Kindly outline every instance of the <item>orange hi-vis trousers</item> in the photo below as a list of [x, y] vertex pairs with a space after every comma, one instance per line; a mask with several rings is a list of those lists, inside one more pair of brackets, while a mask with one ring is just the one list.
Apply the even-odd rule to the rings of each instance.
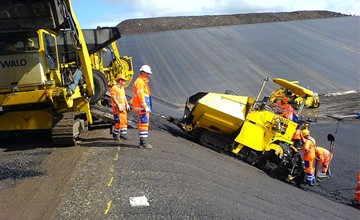
[[315, 173], [315, 169], [314, 162], [316, 156], [315, 147], [315, 140], [312, 138], [305, 140], [305, 142], [303, 146], [303, 153], [305, 165], [305, 169], [306, 173], [311, 174]]
[[138, 112], [138, 124], [139, 140], [141, 141], [145, 141], [147, 138], [148, 137], [149, 123], [150, 116], [149, 112]]
[[127, 135], [127, 124], [128, 126], [127, 117], [127, 111], [125, 110], [119, 114], [114, 114], [114, 127], [113, 134], [123, 136]]

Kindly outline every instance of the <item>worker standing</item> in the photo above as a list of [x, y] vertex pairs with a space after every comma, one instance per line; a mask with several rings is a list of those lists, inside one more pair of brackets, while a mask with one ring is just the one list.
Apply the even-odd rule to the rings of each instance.
[[135, 81], [133, 85], [133, 89], [132, 110], [138, 114], [138, 121], [139, 143], [139, 147], [144, 148], [151, 149], [152, 147], [150, 144], [146, 143], [147, 137], [148, 139], [150, 113], [152, 110], [152, 105], [150, 88], [148, 84], [150, 75], [152, 75], [151, 67], [147, 65], [143, 65], [140, 69], [140, 75]]
[[322, 171], [318, 175], [319, 178], [323, 178], [328, 177], [327, 173], [329, 168], [329, 165], [333, 157], [333, 155], [330, 151], [325, 148], [318, 146], [317, 146], [315, 150], [316, 158], [316, 159], [322, 167]]
[[113, 138], [116, 140], [120, 140], [120, 138], [125, 140], [128, 139], [127, 136], [127, 112], [130, 108], [128, 103], [126, 97], [124, 86], [126, 82], [125, 75], [123, 74], [118, 74], [115, 79], [116, 83], [116, 84], [112, 86], [110, 90], [111, 96], [112, 108], [114, 116], [114, 123]]
[[306, 129], [302, 131], [302, 135], [304, 138], [305, 142], [303, 146], [303, 153], [305, 166], [306, 178], [306, 183], [311, 186], [315, 185], [316, 181], [315, 176], [315, 170], [314, 166], [315, 154], [315, 149], [316, 143], [315, 139], [310, 136], [310, 131]]
[[357, 186], [355, 190], [355, 197], [352, 202], [353, 206], [359, 209], [360, 209], [360, 171], [359, 169], [358, 176], [358, 182]]

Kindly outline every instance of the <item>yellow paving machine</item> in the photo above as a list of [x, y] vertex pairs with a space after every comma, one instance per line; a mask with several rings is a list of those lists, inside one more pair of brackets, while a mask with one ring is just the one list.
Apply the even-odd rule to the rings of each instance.
[[[216, 150], [229, 153], [270, 173], [289, 181], [293, 181], [298, 184], [302, 183], [305, 175], [301, 156], [298, 150], [293, 144], [292, 137], [299, 125], [303, 122], [301, 114], [305, 101], [300, 106], [297, 117], [292, 120], [287, 119], [277, 114], [275, 109], [269, 106], [269, 97], [265, 97], [261, 100], [258, 100], [267, 81], [265, 78], [257, 97], [241, 96], [235, 94], [231, 92], [222, 93], [200, 92], [189, 97], [186, 102], [183, 118], [179, 119], [170, 117], [168, 120], [174, 123], [187, 133], [193, 136], [196, 141], [205, 146]], [[293, 93], [304, 99], [312, 96], [313, 92], [285, 79], [275, 78], [273, 82], [289, 90]]]

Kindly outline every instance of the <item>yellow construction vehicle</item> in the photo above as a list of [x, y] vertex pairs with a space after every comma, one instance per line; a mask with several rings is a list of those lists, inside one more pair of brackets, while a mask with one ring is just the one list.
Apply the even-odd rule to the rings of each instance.
[[[106, 108], [111, 106], [109, 87], [111, 87], [116, 76], [121, 73], [125, 75], [127, 80], [125, 87], [127, 87], [130, 83], [134, 74], [132, 61], [132, 57], [124, 56], [120, 56], [116, 40], [118, 40], [121, 36], [118, 28], [114, 27], [99, 27], [96, 29], [82, 29], [89, 53], [93, 75], [94, 85], [94, 95], [89, 98], [91, 112], [95, 119], [99, 119], [104, 122], [113, 122], [113, 116], [111, 108]], [[63, 58], [67, 63], [74, 62], [76, 55], [75, 51], [71, 51], [71, 40], [72, 36], [70, 32], [67, 31], [58, 37], [58, 45], [60, 53], [64, 55]]]
[[[115, 79], [116, 75], [121, 73], [125, 75], [127, 79], [126, 88], [129, 84], [134, 74], [132, 62], [132, 57], [125, 56], [121, 57], [118, 49], [116, 40], [118, 40], [121, 36], [118, 28], [114, 27], [99, 27], [96, 29], [86, 29], [82, 30], [87, 47], [89, 52], [90, 58], [94, 81], [94, 94], [90, 99], [90, 103], [91, 105], [98, 102], [104, 98], [104, 96], [108, 90], [108, 85]], [[59, 53], [64, 55], [63, 56], [62, 60], [68, 63], [74, 62], [76, 55], [76, 51], [71, 50], [72, 38], [71, 32], [67, 31], [57, 38], [58, 40]]]
[[[112, 85], [114, 83], [115, 79], [118, 74], [124, 74], [127, 81], [124, 87], [128, 87], [132, 80], [134, 73], [132, 61], [132, 57], [124, 56], [121, 57], [115, 40], [111, 44], [90, 55], [94, 76], [94, 77], [98, 78], [102, 78], [94, 82], [95, 84], [95, 91], [97, 91], [97, 88], [101, 88], [99, 92], [97, 97], [92, 97], [89, 104], [94, 104], [101, 101], [102, 105], [109, 105], [110, 98], [109, 93], [107, 87]], [[103, 82], [102, 84], [98, 84], [95, 82]]]
[[[0, 134], [5, 135], [17, 133], [36, 131], [50, 131], [55, 145], [75, 145], [75, 139], [86, 126], [94, 122], [89, 100], [103, 91], [95, 88], [95, 84], [99, 84], [99, 77], [93, 77], [92, 65], [89, 54], [93, 54], [120, 37], [115, 28], [108, 28], [95, 31], [89, 31], [90, 35], [85, 38], [84, 33], [79, 24], [72, 9], [70, 0], [20, 0], [16, 1], [0, 1]], [[91, 39], [96, 39], [92, 43]]]
[[[296, 109], [299, 109], [303, 101], [303, 98], [295, 94], [286, 88], [282, 87], [279, 88], [270, 94], [269, 99], [270, 97], [270, 102], [272, 103], [276, 102], [277, 99], [281, 99], [284, 96], [288, 97], [289, 103], [290, 104]], [[313, 96], [309, 97], [307, 97], [305, 102], [305, 106], [309, 108], [318, 108], [320, 105], [320, 99], [318, 93], [313, 92]], [[299, 84], [299, 81], [291, 81], [292, 83]]]
[[[206, 92], [200, 92], [188, 98], [186, 102], [183, 118], [179, 119], [171, 117], [167, 119], [179, 126], [182, 130], [191, 135], [201, 144], [207, 147], [232, 154], [277, 176], [299, 184], [303, 182], [305, 176], [302, 159], [297, 148], [293, 146], [292, 138], [299, 124], [303, 122], [301, 115], [302, 109], [305, 103], [303, 102], [299, 109], [295, 122], [278, 115], [275, 108], [270, 107], [268, 97], [264, 97], [263, 101], [258, 100], [267, 80], [265, 79], [257, 97], [241, 96], [228, 92], [223, 94]], [[297, 95], [305, 99], [313, 95], [312, 91], [306, 89], [298, 85], [283, 79], [275, 78], [274, 82], [288, 89]]]
[[109, 83], [115, 80], [116, 76], [119, 74], [124, 74], [127, 81], [124, 87], [128, 87], [132, 79], [134, 74], [132, 61], [132, 57], [124, 56], [120, 56], [116, 41], [114, 41], [108, 46], [103, 48], [95, 53], [89, 55], [92, 63], [93, 71], [95, 70], [101, 72], [105, 76]]

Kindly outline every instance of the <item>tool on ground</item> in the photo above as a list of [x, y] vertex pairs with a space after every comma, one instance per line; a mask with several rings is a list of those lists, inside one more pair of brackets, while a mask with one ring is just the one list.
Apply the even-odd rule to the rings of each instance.
[[[330, 141], [330, 153], [334, 155], [335, 142], [336, 140], [339, 124], [339, 123], [343, 121], [343, 118], [336, 116], [330, 115], [326, 115], [326, 116], [337, 120], [337, 125], [335, 130], [334, 135], [333, 135], [329, 133], [327, 136], [327, 140]], [[328, 170], [326, 175], [330, 177], [331, 175], [331, 168], [330, 170], [331, 161], [330, 161]]]

